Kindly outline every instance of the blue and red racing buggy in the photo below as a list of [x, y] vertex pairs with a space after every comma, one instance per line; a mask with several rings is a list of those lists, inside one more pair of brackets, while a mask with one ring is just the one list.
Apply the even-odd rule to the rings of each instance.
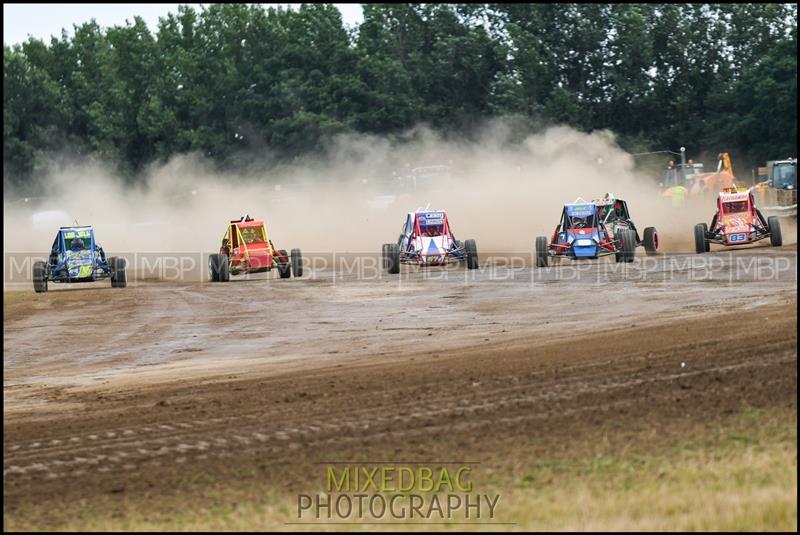
[[111, 287], [124, 288], [127, 284], [126, 259], [119, 257], [107, 258], [102, 248], [95, 240], [93, 226], [78, 226], [76, 227], [61, 227], [56, 236], [47, 262], [40, 261], [34, 262], [32, 270], [34, 290], [38, 293], [47, 292], [49, 281], [63, 283], [92, 282], [107, 278], [111, 278]]
[[604, 198], [588, 203], [580, 199], [573, 203], [564, 205], [561, 221], [557, 226], [549, 243], [546, 236], [536, 237], [535, 254], [537, 267], [548, 267], [550, 257], [566, 257], [574, 260], [583, 259], [592, 259], [613, 254], [617, 262], [634, 262], [636, 246], [644, 246], [648, 254], [658, 254], [658, 240], [655, 228], [649, 227], [644, 230], [644, 239], [639, 238], [638, 233], [629, 216], [625, 202], [608, 195]]
[[396, 243], [384, 244], [382, 254], [383, 264], [389, 273], [398, 274], [401, 264], [412, 264], [420, 266], [440, 266], [464, 261], [468, 269], [477, 269], [479, 262], [475, 240], [469, 239], [462, 242], [456, 239], [451, 230], [446, 212], [441, 210], [429, 211], [429, 210], [408, 213], [401, 233]]

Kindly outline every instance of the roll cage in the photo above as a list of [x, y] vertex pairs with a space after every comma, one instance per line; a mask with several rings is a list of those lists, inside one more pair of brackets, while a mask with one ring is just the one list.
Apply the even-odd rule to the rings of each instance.
[[441, 214], [442, 226], [439, 235], [447, 236], [451, 242], [455, 242], [455, 237], [451, 230], [448, 217], [446, 212], [434, 211], [428, 211], [426, 212], [411, 212], [407, 214], [406, 222], [403, 225], [398, 243], [401, 247], [401, 250], [408, 250], [413, 244], [413, 238], [424, 235], [422, 228], [421, 219], [428, 221], [427, 214]]
[[105, 254], [101, 246], [95, 240], [93, 229], [90, 225], [83, 227], [60, 227], [52, 245], [49, 260], [50, 266], [56, 266], [66, 253], [71, 250], [70, 243], [73, 238], [80, 238], [86, 244], [88, 239], [88, 245], [84, 249], [92, 252], [92, 254], [99, 253], [99, 259], [101, 264], [106, 264], [106, 259]]
[[[230, 257], [232, 251], [236, 251], [247, 259], [252, 252], [265, 251], [274, 256], [275, 251], [274, 246], [271, 241], [264, 222], [252, 219], [247, 215], [238, 220], [231, 220], [222, 238], [220, 252]], [[245, 234], [249, 231], [253, 231], [258, 235], [258, 239], [246, 239]], [[266, 246], [259, 247], [260, 244], [265, 244]]]
[[710, 235], [717, 237], [724, 231], [724, 223], [720, 220], [727, 214], [723, 209], [724, 204], [743, 201], [747, 202], [747, 212], [750, 216], [753, 224], [756, 228], [756, 232], [767, 233], [769, 228], [768, 222], [761, 212], [756, 206], [753, 189], [746, 190], [747, 195], [743, 198], [738, 194], [746, 193], [737, 187], [732, 188], [727, 188], [719, 193], [717, 200], [717, 209], [709, 226]]
[[[572, 225], [578, 219], [592, 218], [581, 228], [597, 228], [599, 224], [597, 208], [591, 203], [586, 203], [581, 205], [571, 204], [564, 205], [560, 222], [557, 228], [557, 232], [565, 231], [572, 228], [577, 228]], [[590, 214], [584, 214], [589, 211], [593, 212]]]

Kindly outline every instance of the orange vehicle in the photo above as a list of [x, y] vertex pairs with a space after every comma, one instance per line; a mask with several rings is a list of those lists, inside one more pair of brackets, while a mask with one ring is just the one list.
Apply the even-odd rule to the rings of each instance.
[[692, 185], [689, 189], [690, 196], [695, 196], [704, 192], [710, 192], [715, 194], [733, 186], [735, 179], [729, 154], [726, 152], [718, 154], [718, 164], [716, 172], [706, 173], [701, 174], [690, 177]]

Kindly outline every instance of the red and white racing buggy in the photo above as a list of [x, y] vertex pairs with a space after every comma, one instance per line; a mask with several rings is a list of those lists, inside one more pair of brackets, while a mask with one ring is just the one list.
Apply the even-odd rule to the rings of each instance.
[[456, 239], [451, 230], [446, 212], [441, 210], [429, 211], [408, 212], [401, 234], [396, 243], [384, 244], [382, 254], [384, 267], [392, 274], [399, 273], [400, 264], [412, 264], [420, 266], [438, 266], [465, 261], [468, 269], [476, 269], [479, 263], [475, 240], [469, 239], [462, 242]]
[[694, 233], [696, 250], [698, 254], [710, 251], [710, 243], [715, 243], [726, 246], [742, 245], [769, 238], [772, 246], [782, 246], [782, 240], [780, 224], [777, 216], [771, 216], [766, 219], [755, 205], [753, 192], [749, 189], [734, 187], [724, 189], [719, 194], [717, 204], [717, 212], [713, 217], [710, 225], [701, 222], [695, 226]]

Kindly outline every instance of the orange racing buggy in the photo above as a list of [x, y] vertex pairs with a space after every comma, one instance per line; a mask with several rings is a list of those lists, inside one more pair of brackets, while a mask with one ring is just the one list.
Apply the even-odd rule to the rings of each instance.
[[697, 254], [710, 251], [710, 243], [715, 243], [726, 246], [741, 245], [755, 242], [768, 237], [772, 246], [782, 246], [782, 240], [780, 224], [777, 216], [771, 216], [766, 219], [756, 206], [752, 190], [738, 187], [729, 187], [719, 193], [717, 203], [717, 211], [713, 217], [710, 225], [699, 223], [695, 225], [694, 234]]
[[293, 272], [295, 277], [301, 277], [303, 273], [302, 258], [300, 249], [292, 249], [290, 256], [285, 250], [276, 249], [269, 237], [264, 222], [260, 220], [255, 220], [246, 215], [239, 220], [231, 220], [222, 239], [219, 254], [210, 254], [208, 264], [209, 280], [216, 282], [224, 282], [229, 281], [231, 275], [267, 272], [273, 269], [277, 269], [281, 278], [290, 278]]

